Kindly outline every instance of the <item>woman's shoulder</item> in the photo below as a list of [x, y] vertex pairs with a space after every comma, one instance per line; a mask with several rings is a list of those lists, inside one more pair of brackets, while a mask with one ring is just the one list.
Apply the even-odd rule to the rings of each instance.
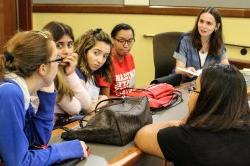
[[124, 57], [128, 60], [129, 60], [133, 61], [134, 59], [132, 54], [130, 53], [129, 53]]
[[9, 99], [7, 100], [12, 102], [12, 103], [16, 101], [20, 101], [23, 102], [23, 94], [21, 88], [16, 83], [8, 82], [4, 82], [0, 84], [0, 100], [5, 99]]
[[0, 94], [6, 96], [6, 95], [10, 95], [14, 93], [12, 92], [15, 92], [15, 94], [22, 94], [21, 88], [14, 82], [12, 81], [5, 81], [1, 83], [0, 86], [0, 92], [1, 92]]
[[132, 58], [133, 58], [133, 57], [132, 53], [129, 53], [125, 56]]
[[191, 42], [191, 35], [188, 33], [183, 33], [185, 34], [181, 35], [180, 40], [186, 42]]
[[82, 80], [86, 80], [86, 76], [83, 74], [79, 68], [76, 68], [75, 72], [80, 79]]
[[171, 127], [168, 127], [160, 130], [159, 133], [166, 136], [166, 135], [170, 136], [171, 135], [176, 136], [180, 136], [180, 137], [184, 135], [185, 135], [185, 134], [190, 132], [190, 128], [188, 128], [185, 126], [175, 126]]

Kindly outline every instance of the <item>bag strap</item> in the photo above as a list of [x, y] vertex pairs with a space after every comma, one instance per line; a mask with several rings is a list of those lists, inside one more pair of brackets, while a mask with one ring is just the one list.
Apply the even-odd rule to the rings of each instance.
[[[183, 101], [182, 94], [183, 93], [179, 90], [175, 88], [175, 91], [174, 89], [173, 94], [169, 103], [164, 104], [162, 108], [158, 108], [150, 109], [152, 113], [153, 114], [157, 112], [161, 112], [160, 111], [168, 109], [173, 107], [179, 104]], [[168, 106], [164, 106], [164, 105], [166, 105]]]
[[[150, 94], [148, 95], [154, 96], [154, 94], [149, 90], [145, 88], [127, 88], [125, 89], [132, 90], [131, 92], [135, 91], [134, 92], [136, 91], [147, 92]], [[128, 94], [130, 93], [126, 94], [126, 96], [130, 96]], [[150, 85], [149, 87], [151, 87]]]
[[179, 104], [183, 101], [182, 94], [182, 92], [178, 90], [175, 90], [173, 93], [169, 106], [166, 108], [170, 108], [175, 106]]
[[72, 129], [69, 128], [64, 126], [58, 126], [54, 129], [61, 129], [67, 132], [71, 131]]
[[114, 105], [117, 105], [117, 103], [109, 104], [103, 106], [98, 108], [98, 107], [101, 103], [105, 102], [109, 101], [107, 102], [114, 101], [121, 101], [121, 103], [124, 102], [124, 97], [114, 97], [116, 98], [111, 98], [102, 100], [98, 102], [94, 110], [94, 112], [97, 112], [97, 110], [103, 108]]
[[[159, 86], [161, 84], [152, 84], [150, 85], [146, 88], [127, 88], [125, 89], [130, 89], [133, 91], [131, 92], [136, 91], [143, 91], [141, 92], [145, 91], [143, 92], [148, 92], [149, 94], [150, 95], [154, 97], [155, 97], [155, 95], [149, 88], [156, 86]], [[173, 91], [177, 91], [175, 90], [179, 91], [174, 87], [173, 87]], [[163, 84], [168, 84], [166, 83], [160, 83]]]
[[128, 96], [127, 94], [129, 93], [123, 94], [121, 94], [121, 92], [130, 90], [133, 91], [133, 90], [136, 91], [136, 90], [145, 91], [152, 93], [152, 92], [147, 89], [148, 88], [156, 85], [157, 84], [152, 84], [150, 85], [146, 88], [132, 88], [128, 87], [121, 89], [116, 90], [119, 92], [119, 95], [120, 93], [119, 97], [123, 97]]
[[[87, 113], [85, 117], [88, 115], [89, 115], [94, 112], [97, 112], [98, 109], [104, 108], [108, 106], [114, 105], [118, 104], [117, 103], [105, 105], [101, 107], [98, 108], [99, 105], [104, 102], [109, 101], [121, 101], [121, 103], [124, 102], [124, 98], [118, 97], [115, 98], [105, 99], [98, 102], [94, 110], [88, 113]], [[54, 129], [62, 129], [66, 131], [70, 131], [73, 130], [69, 128], [64, 126], [59, 125], [59, 126], [54, 127]], [[86, 120], [83, 118], [78, 120], [79, 124], [79, 125], [82, 129], [84, 127], [82, 123], [83, 122], [88, 122], [88, 120]]]

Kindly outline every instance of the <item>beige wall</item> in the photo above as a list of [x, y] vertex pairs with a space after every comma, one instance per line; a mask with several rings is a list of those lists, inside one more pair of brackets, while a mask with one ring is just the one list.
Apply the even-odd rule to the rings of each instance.
[[[152, 38], [146, 38], [142, 36], [145, 34], [154, 34], [162, 32], [171, 31], [179, 31], [186, 32], [190, 30], [193, 26], [195, 21], [195, 17], [189, 16], [172, 16], [160, 15], [118, 14], [104, 14], [78, 13], [74, 14], [68, 13], [63, 14], [61, 13], [33, 13], [33, 29], [37, 30], [41, 29], [44, 25], [50, 21], [60, 21], [65, 23], [71, 25], [74, 31], [75, 36], [77, 37], [88, 29], [100, 27], [109, 33], [114, 25], [121, 22], [125, 22], [133, 26], [135, 30], [136, 37], [136, 41], [134, 45], [132, 50], [132, 54], [134, 55], [136, 67], [136, 86], [141, 87], [148, 84], [154, 77], [153, 51], [152, 48]], [[225, 41], [229, 43], [248, 45], [250, 46], [250, 19], [240, 18], [223, 18], [223, 26]], [[227, 47], [229, 57], [235, 57], [243, 59], [250, 59], [250, 52], [245, 56], [240, 56], [240, 49], [235, 47]]]

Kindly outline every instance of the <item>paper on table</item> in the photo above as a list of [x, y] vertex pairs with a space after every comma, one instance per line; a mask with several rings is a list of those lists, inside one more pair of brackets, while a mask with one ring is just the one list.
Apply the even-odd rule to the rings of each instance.
[[243, 68], [243, 69], [239, 71], [244, 75], [250, 75], [250, 69], [247, 68]]
[[177, 67], [175, 68], [177, 69], [186, 73], [187, 73], [191, 74], [195, 76], [199, 76], [202, 72], [202, 69], [195, 70], [197, 71], [195, 72], [191, 71], [186, 69], [187, 68]]

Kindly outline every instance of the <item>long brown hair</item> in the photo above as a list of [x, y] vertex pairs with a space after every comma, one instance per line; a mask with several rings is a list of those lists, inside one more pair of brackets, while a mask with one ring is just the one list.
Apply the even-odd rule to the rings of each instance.
[[201, 87], [199, 95], [196, 104], [194, 108], [187, 120], [186, 124], [192, 127], [196, 128], [200, 128], [207, 129], [213, 131], [219, 131], [229, 129], [250, 129], [250, 112], [248, 103], [247, 88], [245, 80], [243, 76], [235, 66], [229, 65], [216, 65], [203, 69], [200, 81]]
[[[69, 96], [71, 100], [73, 98], [74, 94], [73, 90], [71, 89], [69, 85], [65, 80], [66, 77], [63, 66], [59, 66], [57, 74], [54, 81], [55, 82], [55, 86], [58, 92], [57, 98], [57, 102], [60, 102], [63, 96], [64, 95]], [[63, 23], [53, 21], [51, 22], [50, 22], [46, 25], [45, 25], [43, 29], [48, 31], [51, 32], [52, 35], [55, 42], [59, 41], [64, 35], [68, 35], [74, 42], [74, 37], [72, 29], [70, 26]]]
[[214, 18], [216, 22], [216, 25], [220, 24], [220, 25], [217, 30], [214, 31], [211, 35], [209, 43], [209, 47], [208, 54], [215, 56], [217, 56], [221, 54], [221, 49], [223, 45], [222, 28], [222, 23], [221, 16], [219, 10], [213, 7], [208, 7], [204, 9], [203, 9], [198, 16], [196, 22], [192, 31], [191, 30], [191, 34], [192, 42], [193, 46], [199, 50], [202, 48], [201, 37], [198, 30], [198, 22], [200, 18], [200, 16], [204, 13], [210, 13]]
[[23, 31], [25, 32], [20, 32], [14, 35], [7, 43], [4, 49], [4, 56], [1, 56], [1, 63], [0, 72], [2, 76], [0, 77], [3, 77], [4, 73], [7, 72], [11, 72], [16, 74], [24, 78], [30, 77], [39, 67], [42, 63], [47, 63], [52, 52], [52, 49], [49, 44], [52, 40], [52, 38], [49, 32], [41, 31]]
[[101, 68], [94, 72], [95, 73], [92, 73], [87, 62], [87, 54], [90, 49], [95, 46], [95, 44], [99, 41], [105, 42], [106, 44], [110, 45], [110, 49], [112, 47], [112, 43], [110, 38], [108, 34], [106, 33], [101, 29], [97, 29], [93, 30], [92, 29], [84, 33], [80, 38], [79, 37], [75, 43], [75, 51], [79, 54], [80, 58], [79, 56], [78, 66], [82, 74], [86, 77], [85, 81], [87, 81], [92, 78], [92, 75], [94, 74], [95, 77], [103, 77], [107, 80], [105, 81], [111, 82], [112, 80], [111, 74], [110, 73], [112, 69], [112, 63], [111, 56], [108, 56], [106, 60], [106, 61]]

